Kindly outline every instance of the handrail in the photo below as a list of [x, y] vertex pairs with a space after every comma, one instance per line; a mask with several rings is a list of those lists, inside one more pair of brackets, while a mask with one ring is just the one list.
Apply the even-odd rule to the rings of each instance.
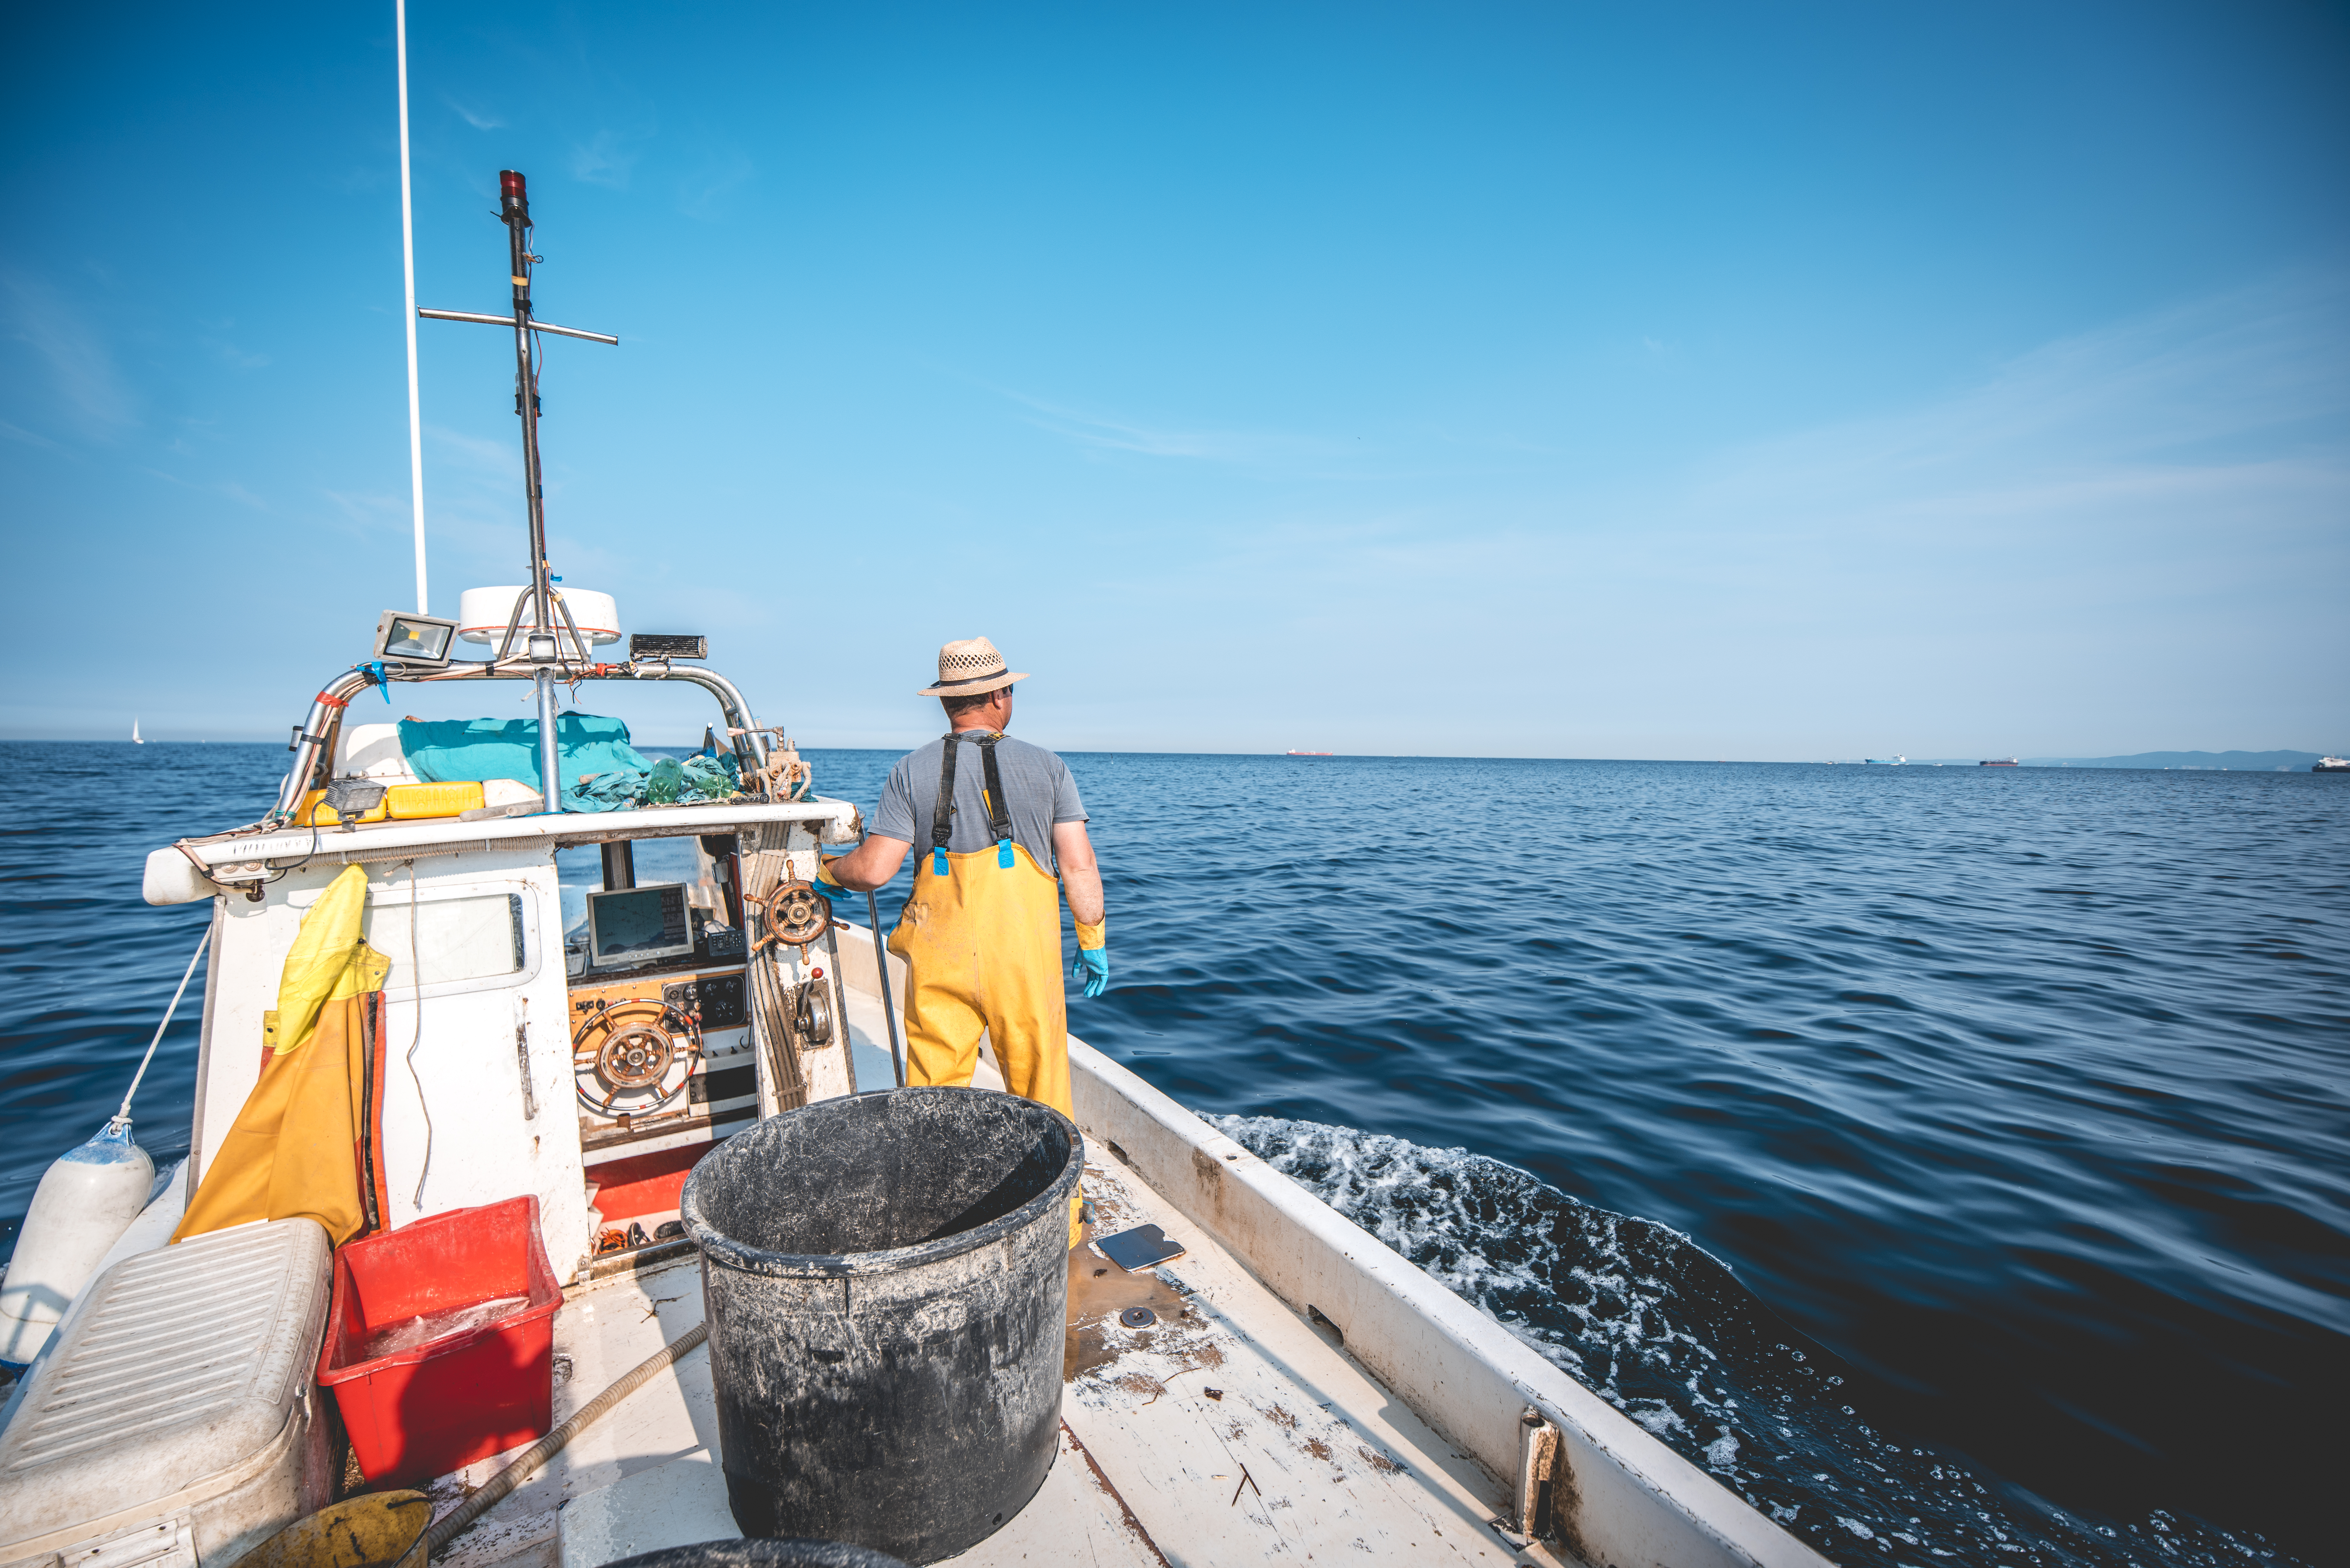
[[[276, 807], [265, 823], [273, 827], [294, 817], [323, 765], [330, 774], [344, 710], [351, 698], [378, 682], [368, 669], [355, 668], [335, 677], [315, 700], [294, 741], [295, 764], [281, 784]], [[738, 763], [746, 778], [766, 765], [769, 743], [736, 685], [717, 671], [660, 660], [572, 665], [567, 680], [679, 680], [702, 687], [715, 698], [731, 731]], [[387, 661], [379, 666], [385, 681], [428, 682], [458, 680], [534, 680], [539, 667], [522, 659], [510, 658], [432, 669], [411, 668]]]
[[726, 678], [713, 670], [695, 666], [681, 667], [663, 660], [658, 676], [639, 670], [639, 679], [681, 679], [703, 687], [714, 695], [729, 719], [729, 727], [736, 732], [733, 740], [739, 763], [746, 774], [765, 766], [769, 747], [766, 733], [756, 727], [755, 718], [737, 688]]
[[303, 796], [310, 787], [322, 762], [331, 773], [333, 748], [348, 700], [376, 682], [373, 677], [356, 667], [332, 679], [315, 699], [289, 749], [296, 753], [295, 763], [282, 783], [277, 803], [267, 822], [271, 826], [292, 818], [298, 812]]

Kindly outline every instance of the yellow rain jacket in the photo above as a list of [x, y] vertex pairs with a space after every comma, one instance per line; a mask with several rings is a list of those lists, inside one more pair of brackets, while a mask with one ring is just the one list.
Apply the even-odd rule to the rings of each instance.
[[332, 882], [304, 919], [282, 972], [277, 1009], [264, 1017], [264, 1044], [270, 1050], [258, 1081], [210, 1164], [172, 1241], [258, 1220], [307, 1217], [321, 1224], [338, 1247], [368, 1227], [370, 1210], [380, 1216], [380, 1073], [368, 1048], [390, 961], [368, 945], [360, 935], [369, 887], [363, 868], [352, 865]]

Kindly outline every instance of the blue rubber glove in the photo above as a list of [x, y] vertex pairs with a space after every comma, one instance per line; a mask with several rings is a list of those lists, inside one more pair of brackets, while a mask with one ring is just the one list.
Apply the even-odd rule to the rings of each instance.
[[820, 860], [818, 871], [814, 885], [819, 891], [836, 901], [858, 898], [863, 896], [844, 888], [829, 879], [830, 860]]
[[1109, 970], [1106, 949], [1079, 949], [1071, 971], [1072, 978], [1083, 980], [1082, 995], [1087, 998], [1097, 998], [1106, 992], [1108, 982]]

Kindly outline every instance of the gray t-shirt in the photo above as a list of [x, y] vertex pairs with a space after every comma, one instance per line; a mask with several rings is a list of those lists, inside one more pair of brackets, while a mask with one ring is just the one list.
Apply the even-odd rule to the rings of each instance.
[[[1052, 841], [1053, 824], [1087, 820], [1077, 789], [1066, 765], [1051, 751], [1006, 736], [995, 747], [998, 768], [1008, 801], [1013, 836], [1048, 874], [1058, 874]], [[938, 739], [910, 753], [892, 769], [882, 792], [872, 829], [876, 835], [911, 842], [916, 855], [930, 854], [944, 741]], [[966, 731], [958, 743], [949, 849], [953, 855], [978, 852], [993, 844], [984, 791], [985, 773], [982, 749], [973, 737], [985, 732]]]

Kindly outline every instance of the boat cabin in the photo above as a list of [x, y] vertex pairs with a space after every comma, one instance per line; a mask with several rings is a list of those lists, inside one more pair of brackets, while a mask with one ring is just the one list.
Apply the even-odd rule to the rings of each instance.
[[[537, 1196], [546, 1253], [562, 1273], [679, 1238], [678, 1197], [688, 1171], [715, 1143], [765, 1115], [858, 1089], [891, 1085], [891, 1059], [871, 1043], [851, 1044], [838, 937], [827, 929], [767, 930], [765, 909], [778, 888], [812, 879], [819, 845], [853, 843], [861, 830], [854, 805], [808, 794], [806, 766], [791, 758], [797, 799], [756, 795], [588, 813], [543, 813], [527, 743], [474, 747], [512, 763], [513, 780], [420, 777], [400, 740], [451, 726], [351, 721], [330, 687], [295, 744], [315, 755], [289, 777], [276, 822], [156, 850], [148, 862], [147, 898], [161, 903], [227, 893], [217, 901], [187, 1190], [199, 1185], [260, 1075], [263, 1023], [304, 916], [348, 866], [365, 869], [364, 940], [390, 961], [370, 1064], [381, 1116], [374, 1229], [527, 1192]], [[770, 755], [748, 744], [732, 761], [756, 782]], [[738, 736], [749, 716], [735, 698], [718, 715]]]

